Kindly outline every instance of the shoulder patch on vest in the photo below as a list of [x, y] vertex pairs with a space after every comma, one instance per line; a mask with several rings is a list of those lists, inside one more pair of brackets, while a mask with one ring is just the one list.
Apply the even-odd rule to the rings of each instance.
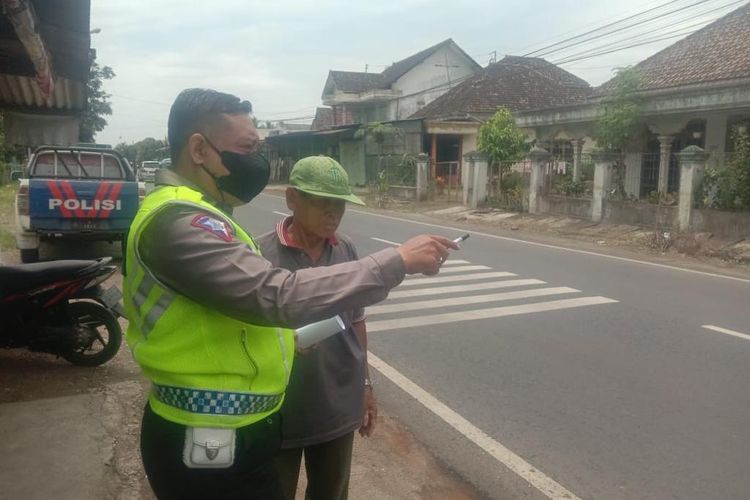
[[203, 213], [195, 216], [190, 224], [193, 226], [202, 229], [227, 242], [232, 242], [234, 235], [233, 227], [229, 224], [208, 214]]

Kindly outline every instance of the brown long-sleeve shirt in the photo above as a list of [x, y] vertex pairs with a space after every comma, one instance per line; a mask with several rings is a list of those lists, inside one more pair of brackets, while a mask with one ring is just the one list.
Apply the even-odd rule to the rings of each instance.
[[[227, 315], [253, 324], [294, 328], [382, 301], [390, 290], [403, 280], [405, 273], [403, 261], [396, 249], [387, 249], [355, 261], [329, 266], [290, 271], [277, 268], [229, 233], [219, 233], [212, 230], [212, 221], [226, 224], [230, 216], [226, 215], [224, 220], [195, 206], [176, 205], [161, 211], [145, 229], [139, 241], [139, 252], [144, 263], [157, 279], [173, 290]], [[192, 185], [172, 171], [158, 171], [157, 185]]]

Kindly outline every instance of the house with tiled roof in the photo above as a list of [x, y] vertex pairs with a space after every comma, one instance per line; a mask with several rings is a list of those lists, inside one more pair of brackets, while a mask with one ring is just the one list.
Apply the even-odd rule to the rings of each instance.
[[334, 118], [333, 126], [399, 120], [405, 119], [481, 69], [479, 65], [450, 38], [392, 64], [380, 73], [372, 73], [330, 70], [322, 94], [323, 104], [331, 107]]
[[[630, 195], [642, 197], [654, 191], [675, 192], [679, 185], [679, 169], [675, 154], [691, 144], [709, 151], [713, 165], [720, 166], [733, 147], [732, 131], [750, 128], [750, 4], [746, 4], [687, 37], [662, 50], [634, 66], [639, 76], [638, 94], [642, 99], [642, 133], [625, 151], [626, 174], [625, 188]], [[610, 80], [594, 90], [580, 102], [520, 111], [514, 115], [518, 124], [542, 142], [548, 144], [556, 140], [572, 140], [581, 153], [581, 143], [590, 148], [595, 145], [596, 120], [602, 111], [600, 102], [614, 83]]]
[[323, 107], [317, 108], [311, 132], [274, 137], [268, 139], [272, 157], [284, 159], [283, 164], [290, 164], [306, 154], [326, 154], [337, 158], [347, 171], [351, 182], [356, 185], [363, 185], [372, 180], [378, 169], [377, 149], [372, 142], [354, 135], [360, 125], [375, 122], [393, 122], [403, 133], [398, 136], [398, 143], [386, 145], [389, 154], [398, 159], [405, 153], [418, 154], [423, 150], [421, 120], [408, 120], [410, 116], [482, 68], [450, 38], [392, 64], [379, 73], [329, 70], [322, 94]]
[[592, 91], [587, 82], [543, 59], [526, 57], [506, 56], [501, 60], [489, 66], [450, 90], [443, 95], [412, 115], [412, 119], [421, 119], [430, 146], [429, 153], [433, 161], [434, 175], [444, 175], [461, 164], [464, 152], [474, 151], [480, 124], [490, 118], [501, 106], [515, 112], [580, 102]]

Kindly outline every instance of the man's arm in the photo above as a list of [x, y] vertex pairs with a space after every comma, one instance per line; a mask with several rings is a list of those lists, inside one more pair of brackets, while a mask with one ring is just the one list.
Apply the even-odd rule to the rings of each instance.
[[[140, 238], [138, 250], [144, 263], [157, 279], [173, 290], [232, 317], [251, 323], [295, 328], [342, 312], [377, 303], [387, 296], [388, 291], [400, 283], [406, 272], [437, 272], [442, 250], [436, 248], [434, 255], [429, 252], [430, 242], [424, 241], [414, 246], [412, 254], [405, 254], [403, 249], [386, 249], [359, 260], [331, 266], [305, 269], [294, 272], [272, 267], [270, 263], [252, 251], [245, 243], [210, 230], [209, 225], [195, 222], [199, 215], [215, 216], [190, 207], [176, 206], [165, 209], [147, 226]], [[447, 244], [441, 238], [438, 246]]]
[[[365, 387], [363, 409], [363, 417], [359, 432], [363, 437], [370, 437], [375, 429], [377, 418], [377, 402], [374, 395], [374, 391], [370, 381], [369, 366], [367, 359], [367, 336], [365, 320], [364, 318], [351, 324], [356, 334], [360, 344], [364, 352], [364, 369], [365, 379], [369, 382]], [[365, 380], [361, 381], [364, 385]]]

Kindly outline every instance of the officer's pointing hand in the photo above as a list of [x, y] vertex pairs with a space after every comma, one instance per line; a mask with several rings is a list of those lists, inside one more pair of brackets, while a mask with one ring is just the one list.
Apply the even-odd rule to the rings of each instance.
[[441, 236], [425, 235], [421, 235], [408, 240], [399, 247], [398, 250], [404, 262], [406, 273], [411, 274], [422, 273], [428, 275], [432, 275], [437, 274], [443, 262], [447, 259], [450, 249], [458, 250], [458, 245], [451, 240]]

